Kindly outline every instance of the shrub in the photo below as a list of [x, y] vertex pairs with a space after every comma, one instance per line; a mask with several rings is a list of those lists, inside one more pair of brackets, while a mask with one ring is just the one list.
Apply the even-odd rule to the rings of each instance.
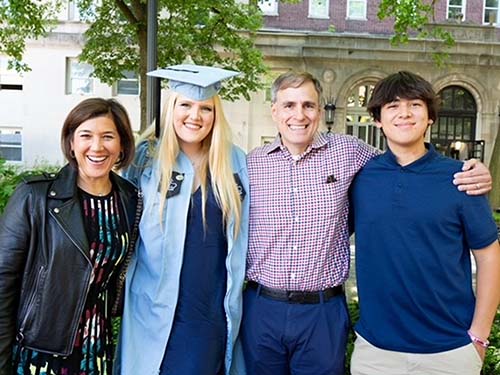
[[2, 213], [10, 197], [21, 180], [25, 175], [39, 174], [43, 172], [53, 172], [58, 170], [59, 166], [50, 165], [46, 163], [42, 163], [30, 169], [22, 169], [20, 166], [8, 164], [4, 159], [0, 158], [0, 213]]
[[490, 346], [487, 351], [482, 371], [482, 375], [500, 375], [500, 310], [498, 310], [496, 317], [493, 324], [491, 333], [489, 338]]
[[498, 208], [493, 212], [493, 216], [498, 226], [499, 225], [500, 227], [500, 208]]

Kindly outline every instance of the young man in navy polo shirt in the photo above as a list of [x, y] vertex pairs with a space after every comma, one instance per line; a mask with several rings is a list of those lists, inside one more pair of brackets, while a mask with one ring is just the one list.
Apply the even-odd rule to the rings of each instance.
[[[500, 299], [500, 250], [497, 231], [487, 199], [483, 196], [472, 196], [459, 192], [449, 182], [453, 174], [461, 168], [462, 163], [442, 156], [431, 145], [424, 142], [426, 131], [437, 119], [437, 99], [431, 84], [419, 76], [408, 72], [398, 72], [380, 81], [375, 88], [367, 108], [387, 138], [388, 150], [367, 163], [353, 182], [351, 201], [356, 234], [356, 267], [360, 309], [360, 318], [356, 326], [357, 337], [351, 364], [352, 375], [387, 375], [480, 374], [491, 327]], [[470, 253], [471, 249], [477, 266], [477, 284], [475, 296], [473, 291]]]

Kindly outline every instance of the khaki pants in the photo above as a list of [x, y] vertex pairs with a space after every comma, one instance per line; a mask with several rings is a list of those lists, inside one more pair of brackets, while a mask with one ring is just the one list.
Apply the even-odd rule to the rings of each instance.
[[358, 334], [355, 343], [353, 354], [351, 360], [351, 375], [479, 375], [482, 365], [482, 361], [477, 351], [472, 343], [462, 347], [448, 351], [429, 354], [420, 354], [399, 352], [380, 349], [372, 345]]

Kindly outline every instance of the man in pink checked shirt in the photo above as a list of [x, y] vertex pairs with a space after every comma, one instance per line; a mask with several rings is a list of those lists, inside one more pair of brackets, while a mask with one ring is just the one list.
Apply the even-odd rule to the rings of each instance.
[[[277, 125], [279, 134], [273, 143], [255, 149], [247, 156], [250, 182], [250, 213], [249, 246], [247, 261], [247, 287], [244, 293], [244, 308], [241, 335], [248, 375], [343, 375], [345, 371], [345, 351], [349, 324], [349, 320], [343, 286], [349, 274], [348, 190], [353, 177], [378, 151], [355, 137], [341, 134], [324, 134], [317, 132], [322, 114], [321, 99], [321, 86], [318, 80], [308, 73], [287, 72], [276, 78], [272, 88], [272, 116]], [[457, 174], [454, 182], [470, 194], [483, 194], [491, 189], [491, 176], [484, 165], [480, 164], [472, 170]], [[464, 171], [471, 165], [465, 164]]]

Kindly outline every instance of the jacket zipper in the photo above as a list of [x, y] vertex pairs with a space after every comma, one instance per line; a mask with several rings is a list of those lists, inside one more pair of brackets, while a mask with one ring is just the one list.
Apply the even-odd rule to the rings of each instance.
[[30, 314], [33, 309], [37, 294], [38, 294], [38, 290], [40, 282], [41, 276], [44, 270], [44, 266], [40, 266], [37, 276], [35, 284], [34, 291], [30, 297], [29, 301], [27, 305], [27, 308], [22, 321], [18, 334], [18, 339], [19, 343], [23, 342], [24, 336], [23, 332], [29, 316]]
[[[91, 260], [87, 256], [80, 246], [75, 242], [73, 238], [65, 229], [62, 225], [58, 225], [61, 229], [83, 256], [86, 260], [90, 269], [89, 277], [86, 279], [87, 284], [85, 294], [79, 305], [76, 310], [79, 317], [82, 315], [82, 311], [85, 303], [91, 286], [90, 282], [92, 275], [93, 269]], [[78, 330], [78, 323], [73, 327], [69, 327], [72, 331], [71, 335], [70, 346], [69, 348], [73, 348], [76, 339], [76, 335]], [[49, 211], [52, 217], [59, 223], [59, 220], [55, 216], [52, 211]]]

